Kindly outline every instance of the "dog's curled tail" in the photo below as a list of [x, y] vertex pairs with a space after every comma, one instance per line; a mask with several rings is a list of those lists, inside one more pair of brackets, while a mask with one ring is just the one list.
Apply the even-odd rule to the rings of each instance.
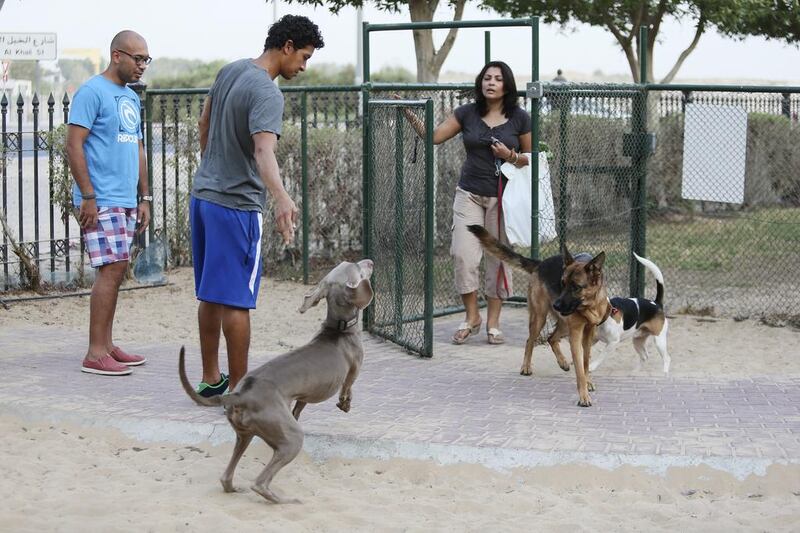
[[198, 404], [202, 406], [221, 406], [237, 405], [239, 398], [238, 392], [224, 395], [219, 395], [207, 398], [202, 396], [194, 390], [186, 375], [185, 366], [185, 347], [182, 345], [179, 356], [179, 375], [181, 383], [188, 396]]
[[487, 230], [481, 225], [468, 225], [468, 230], [476, 236], [479, 240], [486, 252], [503, 261], [507, 262], [513, 267], [532, 273], [537, 271], [540, 261], [527, 258], [517, 253], [508, 246], [502, 243], [497, 239], [489, 234]]
[[662, 273], [657, 265], [651, 261], [638, 255], [634, 252], [633, 254], [637, 260], [655, 277], [657, 284], [657, 291], [655, 301], [659, 306], [663, 307], [664, 285], [664, 279]]

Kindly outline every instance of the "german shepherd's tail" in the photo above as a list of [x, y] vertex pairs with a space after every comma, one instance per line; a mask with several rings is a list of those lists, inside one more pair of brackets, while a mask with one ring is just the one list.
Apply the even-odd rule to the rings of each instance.
[[634, 252], [633, 254], [637, 260], [655, 277], [657, 284], [657, 290], [655, 302], [658, 306], [663, 308], [664, 285], [664, 281], [662, 273], [657, 265], [651, 261], [645, 258], [639, 256]]
[[194, 390], [186, 375], [185, 366], [185, 348], [183, 345], [180, 350], [179, 361], [179, 375], [181, 383], [188, 396], [198, 404], [202, 406], [224, 406], [224, 407], [240, 405], [240, 395], [236, 392], [228, 394], [215, 396], [207, 398], [202, 396]]
[[503, 261], [508, 262], [511, 266], [522, 270], [528, 273], [533, 273], [537, 271], [540, 264], [540, 261], [527, 258], [517, 253], [508, 246], [502, 243], [497, 239], [489, 234], [487, 230], [482, 226], [478, 225], [469, 225], [468, 230], [476, 236], [479, 240], [486, 252]]

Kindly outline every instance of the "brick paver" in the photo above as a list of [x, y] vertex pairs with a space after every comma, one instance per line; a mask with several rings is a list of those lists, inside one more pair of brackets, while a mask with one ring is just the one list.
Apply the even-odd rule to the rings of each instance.
[[[672, 465], [706, 463], [742, 474], [761, 470], [776, 462], [800, 462], [800, 377], [737, 379], [691, 379], [659, 377], [598, 377], [593, 408], [577, 408], [574, 372], [528, 378], [518, 374], [524, 330], [509, 318], [506, 327], [521, 332], [504, 346], [487, 346], [483, 341], [456, 348], [446, 341], [458, 318], [438, 321], [436, 356], [431, 360], [420, 359], [387, 342], [364, 335], [366, 360], [354, 389], [353, 409], [347, 414], [340, 412], [333, 401], [307, 407], [301, 420], [307, 435], [305, 450], [316, 455], [431, 457], [443, 461], [471, 461], [500, 466], [550, 464], [566, 461], [585, 461], [608, 466], [626, 463], [662, 468]], [[9, 376], [0, 392], [0, 409], [33, 419], [64, 421], [119, 428], [142, 439], [165, 439], [185, 442], [233, 440], [233, 435], [220, 409], [198, 407], [188, 399], [177, 381], [177, 346], [146, 342], [129, 348], [149, 355], [148, 364], [135, 369], [133, 376], [112, 378], [80, 374], [79, 355], [84, 349], [85, 334], [42, 327], [0, 330], [0, 374]], [[195, 381], [199, 375], [198, 349], [189, 345], [188, 372]], [[252, 366], [270, 357], [254, 348]], [[549, 350], [541, 347], [534, 359], [550, 357]]]

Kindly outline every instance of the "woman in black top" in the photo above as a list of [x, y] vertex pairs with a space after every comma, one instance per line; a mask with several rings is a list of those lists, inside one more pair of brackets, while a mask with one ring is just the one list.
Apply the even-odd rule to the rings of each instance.
[[[453, 343], [462, 344], [470, 336], [478, 333], [482, 320], [478, 307], [479, 270], [480, 260], [483, 254], [479, 241], [466, 229], [469, 224], [481, 224], [494, 236], [507, 244], [501, 208], [502, 189], [506, 181], [498, 169], [506, 161], [520, 168], [529, 164], [528, 157], [522, 153], [531, 153], [530, 115], [517, 104], [517, 91], [513, 74], [506, 62], [494, 61], [485, 65], [475, 80], [475, 102], [455, 108], [454, 112], [433, 131], [433, 144], [441, 144], [461, 132], [466, 154], [456, 192], [453, 209], [453, 232], [450, 252], [454, 259], [455, 283], [466, 309], [466, 318], [452, 336]], [[484, 290], [488, 300], [487, 321], [488, 343], [499, 344], [505, 341], [499, 327], [502, 300], [513, 293], [510, 268], [492, 257], [486, 256]], [[421, 120], [407, 110], [406, 115], [418, 133], [423, 136], [424, 129]]]

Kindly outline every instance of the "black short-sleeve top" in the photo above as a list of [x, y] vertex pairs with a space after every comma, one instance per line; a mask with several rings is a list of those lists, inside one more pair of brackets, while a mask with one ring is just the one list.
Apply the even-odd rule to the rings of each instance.
[[[489, 127], [479, 114], [475, 102], [458, 107], [454, 111], [454, 116], [461, 126], [461, 133], [466, 153], [466, 158], [463, 165], [458, 186], [463, 189], [474, 194], [490, 197], [498, 197], [498, 178], [496, 160], [490, 147], [492, 136], [503, 142], [508, 148], [520, 152], [520, 136], [531, 132], [531, 122], [530, 115], [520, 107], [516, 107], [507, 121], [493, 128]], [[497, 163], [503, 164], [501, 159]]]

